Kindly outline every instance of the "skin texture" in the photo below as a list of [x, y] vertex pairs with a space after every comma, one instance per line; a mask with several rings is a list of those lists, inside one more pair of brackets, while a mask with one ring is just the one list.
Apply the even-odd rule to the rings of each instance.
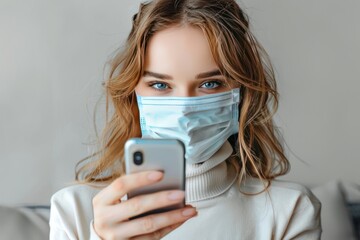
[[[221, 74], [212, 56], [206, 37], [200, 29], [189, 26], [175, 26], [156, 33], [150, 40], [145, 55], [145, 72], [135, 89], [137, 94], [143, 96], [165, 96], [190, 97], [223, 92], [231, 89], [225, 83], [225, 78]], [[94, 197], [93, 201], [94, 221], [94, 229], [101, 238], [106, 239], [159, 239], [175, 229], [187, 220], [197, 215], [196, 210], [191, 206], [169, 212], [151, 215], [133, 220], [128, 219], [150, 210], [174, 204], [182, 201], [185, 193], [181, 191], [165, 191], [136, 197], [122, 203], [120, 199], [130, 191], [143, 186], [152, 184], [161, 180], [163, 176], [161, 172], [152, 171], [126, 175], [115, 180]]]
[[[219, 72], [215, 73], [219, 69], [212, 56], [208, 42], [203, 33], [200, 29], [190, 26], [173, 27], [166, 29], [157, 33], [150, 39], [145, 57], [145, 73], [135, 89], [137, 94], [143, 96], [169, 96], [186, 97], [199, 96], [227, 91], [230, 89], [225, 83], [225, 78]], [[207, 76], [201, 76], [202, 73], [214, 73]]]

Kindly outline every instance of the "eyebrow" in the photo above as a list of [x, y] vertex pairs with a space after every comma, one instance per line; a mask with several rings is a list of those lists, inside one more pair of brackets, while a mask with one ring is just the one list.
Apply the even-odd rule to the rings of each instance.
[[201, 73], [197, 75], [196, 76], [197, 79], [206, 78], [215, 76], [222, 75], [220, 71], [221, 70], [212, 70], [212, 71]]
[[172, 80], [173, 78], [169, 75], [158, 73], [153, 72], [149, 71], [144, 71], [143, 76], [146, 77], [148, 76], [153, 77], [164, 80]]
[[[149, 77], [153, 77], [164, 80], [173, 80], [173, 77], [169, 75], [165, 74], [158, 73], [149, 71], [144, 71], [144, 72], [143, 76], [146, 77], [151, 76]], [[212, 70], [212, 71], [200, 73], [201, 74], [196, 75], [196, 79], [206, 78], [215, 76], [222, 75], [220, 71], [221, 70]]]

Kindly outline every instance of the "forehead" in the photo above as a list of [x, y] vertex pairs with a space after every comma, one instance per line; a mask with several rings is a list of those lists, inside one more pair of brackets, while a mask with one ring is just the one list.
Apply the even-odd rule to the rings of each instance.
[[206, 37], [201, 29], [193, 26], [186, 25], [184, 26], [174, 26], [158, 32], [152, 36], [148, 43], [145, 55], [145, 70], [151, 70], [166, 73], [171, 73], [175, 74], [180, 71], [182, 72], [195, 73], [209, 71], [217, 68], [217, 66], [212, 55], [208, 41]]

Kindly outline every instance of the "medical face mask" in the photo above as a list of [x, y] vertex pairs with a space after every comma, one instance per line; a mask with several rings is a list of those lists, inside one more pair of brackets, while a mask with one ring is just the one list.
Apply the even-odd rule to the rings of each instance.
[[140, 114], [140, 124], [143, 138], [164, 138], [177, 139], [183, 142], [185, 146], [185, 158], [187, 163], [191, 164], [203, 162], [210, 158], [214, 153], [220, 149], [228, 137], [238, 132], [238, 118], [239, 116], [238, 107], [240, 96], [239, 89], [233, 89], [231, 91], [197, 97], [147, 97], [137, 96], [138, 107]]

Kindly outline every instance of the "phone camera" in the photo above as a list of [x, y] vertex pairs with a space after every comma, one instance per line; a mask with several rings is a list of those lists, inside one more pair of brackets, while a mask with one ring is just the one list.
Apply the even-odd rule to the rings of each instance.
[[137, 165], [141, 165], [143, 162], [143, 156], [142, 152], [136, 151], [138, 152], [134, 152], [133, 159], [134, 159], [134, 163]]

